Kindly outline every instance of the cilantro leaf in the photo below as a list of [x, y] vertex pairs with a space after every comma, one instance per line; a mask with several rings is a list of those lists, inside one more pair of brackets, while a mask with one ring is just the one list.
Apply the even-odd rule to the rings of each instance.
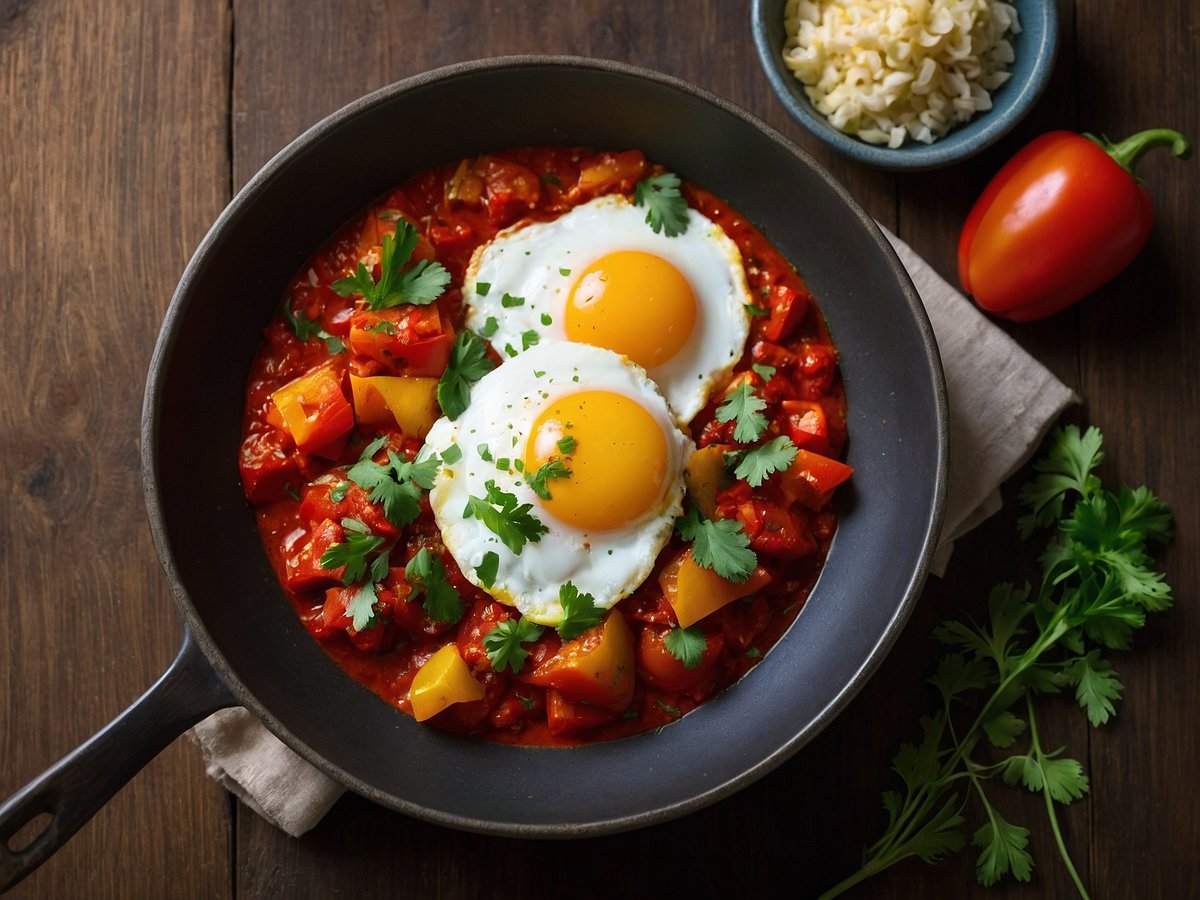
[[524, 665], [528, 654], [522, 645], [536, 640], [542, 635], [543, 627], [523, 618], [511, 618], [500, 623], [485, 635], [483, 639], [484, 649], [496, 672], [502, 672], [506, 666], [514, 673], [519, 672]]
[[1099, 488], [1100, 480], [1091, 474], [1103, 459], [1101, 433], [1093, 426], [1081, 435], [1077, 426], [1071, 425], [1056, 432], [1045, 458], [1035, 463], [1034, 468], [1040, 474], [1020, 490], [1018, 500], [1031, 508], [1031, 513], [1021, 518], [1019, 525], [1021, 536], [1028, 539], [1037, 527], [1046, 527], [1062, 516], [1063, 503], [1068, 493], [1074, 492], [1087, 499]]
[[429, 551], [428, 547], [422, 547], [409, 561], [405, 568], [405, 579], [410, 585], [410, 592], [406, 600], [412, 601], [424, 594], [422, 606], [429, 619], [436, 622], [457, 623], [462, 617], [464, 609], [459, 593], [448, 581], [443, 563]]
[[537, 543], [549, 529], [530, 512], [532, 504], [518, 504], [514, 494], [500, 490], [492, 479], [485, 482], [486, 498], [470, 496], [462, 518], [475, 517], [500, 538], [507, 548], [515, 554], [519, 554], [527, 542]]
[[741, 523], [735, 520], [708, 520], [703, 518], [693, 506], [676, 523], [676, 529], [683, 540], [692, 542], [692, 555], [695, 562], [732, 582], [745, 582], [757, 567], [757, 556], [749, 547], [749, 539], [742, 529]]
[[359, 262], [353, 274], [332, 282], [330, 288], [343, 297], [360, 295], [366, 299], [369, 309], [376, 310], [393, 307], [401, 304], [428, 305], [442, 294], [451, 279], [448, 271], [437, 261], [422, 260], [405, 270], [418, 241], [419, 234], [415, 226], [403, 218], [397, 220], [396, 235], [386, 235], [382, 238], [379, 282], [374, 280], [364, 263]]
[[753, 487], [759, 487], [771, 474], [788, 468], [796, 458], [798, 449], [788, 436], [779, 436], [740, 454], [740, 459], [734, 471], [734, 476], [745, 481]]
[[1114, 702], [1120, 699], [1123, 686], [1115, 674], [1110, 663], [1099, 657], [1099, 651], [1093, 650], [1084, 656], [1073, 661], [1065, 670], [1067, 683], [1076, 687], [1075, 696], [1081, 707], [1085, 709], [1089, 720], [1094, 727], [1104, 724], [1115, 714]]
[[437, 398], [444, 414], [453, 421], [470, 405], [470, 386], [494, 368], [494, 363], [487, 355], [486, 343], [472, 332], [465, 330], [459, 333], [452, 348], [449, 362], [437, 385]]
[[484, 555], [479, 565], [475, 567], [475, 573], [484, 588], [492, 588], [498, 573], [499, 559], [498, 554], [493, 551], [487, 551]]
[[582, 593], [569, 581], [560, 588], [559, 600], [563, 613], [562, 619], [556, 629], [562, 640], [571, 640], [598, 624], [602, 621], [605, 610], [595, 605], [594, 597], [588, 593]]
[[1008, 823], [993, 807], [987, 822], [974, 833], [971, 843], [983, 849], [977, 860], [977, 879], [985, 886], [992, 886], [1005, 874], [1011, 873], [1018, 881], [1030, 881], [1034, 861], [1025, 848], [1028, 844], [1029, 829]]
[[[320, 568], [335, 569], [345, 566], [342, 580], [345, 585], [350, 585], [362, 579], [367, 571], [367, 557], [381, 547], [385, 542], [384, 538], [371, 534], [363, 523], [350, 519], [345, 519], [341, 522], [346, 531], [343, 542], [332, 544], [324, 551], [319, 561]], [[349, 523], [360, 525], [362, 530], [351, 527]]]
[[375, 605], [378, 600], [374, 582], [368, 581], [363, 583], [346, 607], [346, 613], [352, 617], [352, 626], [355, 632], [362, 632], [375, 626], [377, 615]]
[[549, 480], [567, 478], [572, 474], [572, 470], [568, 468], [561, 460], [553, 459], [540, 466], [528, 479], [528, 484], [535, 494], [545, 501], [553, 498], [547, 483]]
[[665, 649], [687, 669], [695, 669], [700, 665], [707, 647], [707, 639], [704, 633], [696, 626], [682, 628], [676, 625], [663, 638]]
[[750, 368], [765, 381], [770, 381], [775, 375], [777, 371], [776, 367], [768, 365], [755, 363]]
[[304, 310], [293, 311], [290, 302], [284, 301], [283, 310], [286, 319], [296, 335], [303, 342], [315, 336], [325, 341], [328, 352], [333, 355], [344, 352], [345, 346], [340, 338], [329, 333], [320, 327], [316, 321], [309, 318]]
[[740, 443], [751, 443], [758, 440], [764, 434], [768, 424], [767, 418], [761, 413], [766, 407], [766, 402], [755, 395], [753, 387], [748, 382], [743, 382], [729, 394], [716, 410], [716, 420], [725, 423], [737, 419], [733, 439]]
[[367, 446], [362, 458], [347, 471], [347, 478], [365, 490], [369, 491], [368, 498], [371, 502], [381, 504], [384, 514], [392, 524], [401, 527], [414, 521], [420, 514], [419, 502], [422, 490], [431, 489], [438, 466], [438, 460], [434, 458], [410, 463], [399, 458], [394, 451], [388, 450], [388, 462], [384, 464], [374, 462], [372, 457], [382, 446], [386, 439], [381, 439]]
[[681, 181], [677, 175], [670, 173], [665, 173], [642, 180], [635, 186], [634, 205], [647, 208], [646, 221], [655, 233], [665, 232], [667, 237], [673, 237], [684, 233], [688, 226], [688, 206], [680, 190]]

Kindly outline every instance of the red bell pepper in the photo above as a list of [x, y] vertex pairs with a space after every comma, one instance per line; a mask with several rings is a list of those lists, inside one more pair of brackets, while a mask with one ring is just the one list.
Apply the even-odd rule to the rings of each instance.
[[1058, 312], [1112, 279], [1136, 257], [1148, 239], [1153, 217], [1149, 195], [1133, 172], [1145, 151], [1168, 145], [1175, 156], [1185, 160], [1190, 154], [1189, 142], [1176, 131], [1157, 129], [1141, 132], [1117, 144], [1093, 137], [1059, 130], [1043, 135], [1022, 149], [997, 173], [973, 207], [963, 228], [958, 249], [960, 282], [980, 306], [992, 314], [1016, 321], [1039, 319]]

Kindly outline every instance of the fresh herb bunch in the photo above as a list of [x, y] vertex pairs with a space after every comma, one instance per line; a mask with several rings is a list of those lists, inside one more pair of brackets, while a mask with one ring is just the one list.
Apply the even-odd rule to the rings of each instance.
[[[1034, 863], [1027, 848], [1029, 829], [1007, 821], [988, 796], [988, 783], [997, 778], [1042, 795], [1059, 853], [1082, 898], [1089, 896], [1063, 842], [1056, 809], [1083, 796], [1090, 786], [1080, 762], [1047, 745], [1036, 721], [1037, 697], [1070, 688], [1094, 727], [1111, 719], [1123, 688], [1104, 652], [1129, 649], [1133, 629], [1143, 626], [1148, 612], [1162, 611], [1171, 605], [1171, 590], [1156, 569], [1146, 546], [1168, 540], [1172, 523], [1166, 506], [1145, 487], [1109, 492], [1094, 473], [1103, 456], [1100, 431], [1069, 426], [1053, 433], [1046, 457], [1035, 465], [1036, 477], [1019, 492], [1019, 501], [1030, 510], [1017, 523], [1023, 539], [1046, 527], [1054, 530], [1040, 559], [1041, 577], [1037, 590], [1001, 583], [989, 594], [987, 623], [948, 619], [932, 635], [949, 647], [929, 681], [939, 693], [940, 710], [921, 720], [922, 742], [902, 745], [891, 766], [904, 783], [904, 791], [886, 791], [882, 800], [889, 821], [882, 837], [866, 851], [861, 869], [822, 895], [831, 898], [911, 855], [931, 863], [966, 846], [966, 805], [974, 794], [984, 814], [970, 841], [978, 848], [977, 878], [989, 886], [1007, 874], [1028, 882]], [[983, 752], [985, 743], [1007, 754], [997, 759], [994, 751]]]

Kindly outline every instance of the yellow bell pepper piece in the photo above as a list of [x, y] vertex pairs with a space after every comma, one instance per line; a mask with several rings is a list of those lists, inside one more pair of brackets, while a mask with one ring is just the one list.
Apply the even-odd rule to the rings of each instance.
[[688, 492], [701, 513], [708, 519], [716, 518], [717, 501], [716, 496], [719, 490], [728, 486], [733, 481], [726, 472], [724, 457], [725, 452], [734, 448], [724, 445], [715, 444], [694, 451], [685, 466], [685, 480]]
[[659, 581], [665, 597], [671, 605], [681, 627], [688, 627], [732, 601], [749, 595], [766, 586], [771, 580], [769, 573], [760, 566], [744, 582], [732, 582], [695, 562], [690, 549], [680, 555], [662, 570]]
[[424, 438], [440, 414], [436, 396], [438, 379], [430, 377], [392, 376], [379, 376], [361, 377], [351, 374], [350, 379], [356, 417], [361, 424], [396, 424], [405, 434], [418, 439]]
[[467, 665], [460, 655], [456, 644], [451, 643], [442, 647], [418, 670], [410, 689], [409, 698], [415, 719], [419, 721], [427, 720], [452, 704], [479, 700], [484, 697], [484, 686], [474, 679]]
[[529, 683], [555, 689], [571, 701], [585, 701], [616, 712], [623, 712], [632, 700], [635, 680], [634, 637], [620, 610], [612, 610], [603, 623], [572, 640], [564, 643], [559, 652], [541, 665], [527, 677]]

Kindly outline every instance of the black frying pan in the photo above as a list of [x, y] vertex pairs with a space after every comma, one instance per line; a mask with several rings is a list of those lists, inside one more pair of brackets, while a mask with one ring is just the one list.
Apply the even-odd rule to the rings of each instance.
[[[940, 525], [946, 480], [947, 418], [942, 372], [928, 321], [910, 281], [874, 223], [818, 164], [767, 126], [715, 96], [670, 78], [618, 63], [570, 58], [522, 57], [461, 64], [405, 80], [359, 100], [312, 128], [268, 163], [230, 203], [190, 261], [167, 313], [150, 368], [142, 428], [143, 476], [152, 535], [187, 629], [182, 650], [167, 674], [121, 717], [0, 807], [0, 887], [11, 886], [47, 858], [140, 768], [184, 730], [218, 708], [242, 703], [293, 749], [353, 791], [390, 807], [442, 825], [532, 838], [595, 835], [662, 822], [712, 803], [774, 768], [815, 735], [855, 694], [892, 644], [918, 595]], [[660, 733], [572, 749], [511, 747], [463, 740], [418, 724], [342, 673], [302, 627], [275, 581], [240, 486], [237, 464], [245, 378], [259, 338], [292, 274], [338, 226], [382, 193], [423, 168], [490, 149], [549, 143], [643, 149], [649, 158], [722, 196], [750, 218], [797, 265], [818, 298], [840, 351], [849, 407], [849, 463], [856, 468], [825, 570], [797, 622], [759, 665], [737, 684]], [[49, 822], [23, 850], [7, 846], [18, 829], [47, 812]]]

